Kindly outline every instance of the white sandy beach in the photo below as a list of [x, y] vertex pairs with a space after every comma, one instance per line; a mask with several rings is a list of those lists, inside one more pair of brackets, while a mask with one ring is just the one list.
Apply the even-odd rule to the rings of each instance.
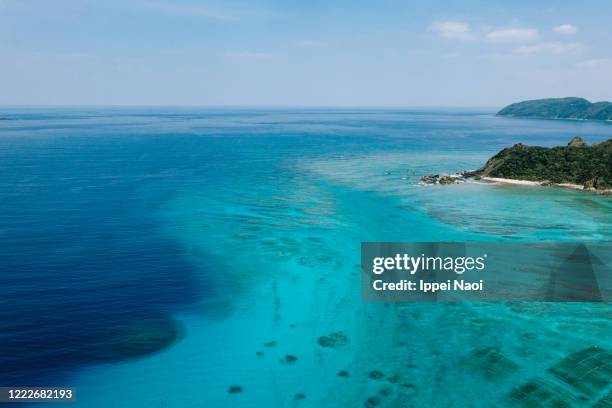
[[546, 182], [538, 181], [534, 181], [514, 179], [501, 178], [489, 177], [482, 177], [481, 180], [494, 183], [509, 184], [515, 185], [534, 186], [551, 186], [571, 189], [576, 190], [587, 191], [599, 194], [612, 194], [612, 189], [601, 190], [597, 190], [592, 188], [585, 189], [584, 186], [570, 183], [560, 183], [546, 184]]
[[537, 181], [533, 181], [514, 179], [501, 178], [489, 177], [482, 177], [481, 180], [491, 182], [509, 184], [518, 185], [541, 186], [542, 182]]
[[[490, 182], [509, 184], [517, 185], [540, 186], [546, 185], [545, 182], [539, 181], [534, 181], [514, 179], [501, 178], [489, 177], [482, 177], [482, 180]], [[584, 187], [580, 185], [568, 183], [554, 183], [553, 186], [568, 188], [579, 190], [584, 190]]]

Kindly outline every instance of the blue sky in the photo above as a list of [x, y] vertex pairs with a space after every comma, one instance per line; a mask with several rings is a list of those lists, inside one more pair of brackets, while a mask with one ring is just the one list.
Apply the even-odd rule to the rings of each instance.
[[82, 0], [0, 0], [0, 105], [202, 105], [325, 106], [501, 106], [514, 101], [543, 97], [582, 96], [592, 100], [612, 100], [612, 1], [497, 1], [493, 0], [435, 1], [308, 1]]

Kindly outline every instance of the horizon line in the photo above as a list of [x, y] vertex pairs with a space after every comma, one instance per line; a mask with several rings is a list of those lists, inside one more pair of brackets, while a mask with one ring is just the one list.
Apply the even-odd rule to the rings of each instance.
[[9, 104], [0, 104], [0, 109], [25, 108], [195, 108], [218, 109], [430, 109], [434, 108], [457, 109], [500, 109], [501, 106], [495, 105], [252, 105], [230, 104], [212, 104], [208, 105], [188, 104], [86, 104]]

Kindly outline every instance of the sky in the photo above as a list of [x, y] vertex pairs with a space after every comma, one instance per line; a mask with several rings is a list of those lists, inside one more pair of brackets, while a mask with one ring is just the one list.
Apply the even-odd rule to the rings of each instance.
[[499, 107], [516, 101], [548, 97], [581, 96], [593, 101], [612, 100], [612, 4], [609, 0], [559, 1], [531, 0], [396, 1], [390, 0], [293, 1], [253, 0], [245, 1], [185, 0], [0, 0], [0, 105], [122, 105], [217, 106]]

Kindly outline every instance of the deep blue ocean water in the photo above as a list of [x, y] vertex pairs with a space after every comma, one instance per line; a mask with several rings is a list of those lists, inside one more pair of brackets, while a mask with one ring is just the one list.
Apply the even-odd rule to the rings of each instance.
[[[609, 241], [612, 236], [612, 200], [608, 197], [559, 189], [475, 184], [428, 188], [417, 184], [420, 175], [477, 168], [497, 150], [518, 142], [548, 146], [562, 145], [578, 134], [593, 143], [612, 137], [610, 123], [508, 119], [483, 110], [241, 109], [6, 108], [1, 111], [0, 139], [0, 385], [63, 385], [77, 387], [78, 407], [325, 406], [364, 406], [368, 398], [377, 398], [381, 406], [510, 406], [509, 392], [533, 378], [550, 383], [546, 369], [570, 353], [591, 345], [611, 349], [612, 327], [608, 305], [582, 304], [524, 305], [501, 304], [419, 305], [363, 304], [360, 299], [358, 277], [360, 241]], [[490, 348], [510, 362], [500, 377], [484, 376], [472, 357]], [[341, 329], [351, 340], [342, 350], [321, 350], [315, 339]], [[398, 385], [370, 380], [367, 373], [374, 369], [402, 377]], [[287, 354], [299, 357], [295, 364], [279, 363]], [[242, 394], [228, 394], [231, 385], [243, 386]], [[351, 372], [348, 378], [336, 376], [339, 369]], [[596, 397], [574, 403], [585, 407]]]

